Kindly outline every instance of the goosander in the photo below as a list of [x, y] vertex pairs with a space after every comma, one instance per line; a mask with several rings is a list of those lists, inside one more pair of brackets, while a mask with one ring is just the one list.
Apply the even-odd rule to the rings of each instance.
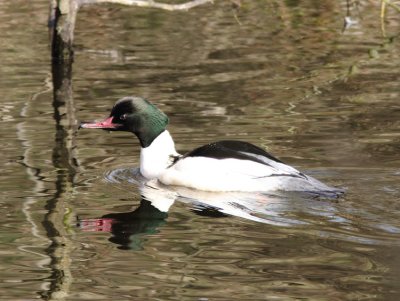
[[280, 190], [285, 191], [297, 191], [326, 194], [341, 194], [340, 190], [326, 185], [310, 176], [304, 174], [291, 166], [287, 165], [264, 150], [248, 142], [228, 140], [215, 142], [199, 147], [183, 155], [179, 154], [175, 148], [174, 142], [167, 128], [169, 120], [166, 114], [144, 98], [129, 96], [118, 100], [113, 107], [109, 117], [100, 122], [81, 123], [80, 128], [91, 129], [103, 129], [113, 131], [125, 131], [134, 133], [139, 140], [141, 146], [140, 157], [140, 173], [148, 180], [157, 180], [163, 184], [181, 186], [207, 191], [220, 191], [267, 192]]

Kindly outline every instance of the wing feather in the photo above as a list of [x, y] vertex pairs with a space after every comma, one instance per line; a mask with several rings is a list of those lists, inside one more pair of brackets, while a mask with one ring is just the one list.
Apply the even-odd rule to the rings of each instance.
[[193, 157], [204, 157], [216, 159], [229, 159], [246, 160], [271, 167], [265, 170], [268, 171], [264, 175], [254, 175], [254, 178], [259, 178], [273, 176], [285, 176], [307, 178], [306, 176], [294, 168], [287, 165], [275, 157], [259, 147], [247, 142], [231, 140], [224, 140], [222, 141], [214, 142], [197, 148], [192, 151], [187, 153], [177, 160], [174, 164], [182, 159]]

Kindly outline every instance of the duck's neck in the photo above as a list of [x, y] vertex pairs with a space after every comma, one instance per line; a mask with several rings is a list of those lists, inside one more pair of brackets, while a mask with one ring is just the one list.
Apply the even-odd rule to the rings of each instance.
[[149, 179], [158, 178], [161, 173], [172, 163], [173, 157], [179, 155], [175, 149], [174, 142], [169, 132], [165, 130], [158, 136], [153, 141], [149, 146], [141, 148], [140, 159], [140, 171], [143, 176]]

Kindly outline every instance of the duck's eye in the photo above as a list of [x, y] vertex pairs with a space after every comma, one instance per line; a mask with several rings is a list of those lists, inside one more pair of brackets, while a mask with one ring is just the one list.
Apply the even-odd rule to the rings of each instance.
[[126, 120], [127, 118], [127, 114], [124, 114], [120, 116], [120, 120]]

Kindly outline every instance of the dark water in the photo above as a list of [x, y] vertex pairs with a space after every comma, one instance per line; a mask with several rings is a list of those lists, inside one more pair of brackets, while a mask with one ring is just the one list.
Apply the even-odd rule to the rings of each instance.
[[[1, 163], [0, 300], [301, 300], [398, 300], [400, 268], [400, 156], [400, 87], [399, 14], [389, 9], [386, 24], [387, 39], [381, 33], [378, 7], [363, 2], [350, 13], [358, 23], [342, 33], [346, 1], [243, 1], [240, 9], [222, 1], [186, 12], [170, 12], [105, 5], [82, 9], [78, 14], [72, 82], [73, 106], [54, 101], [47, 30], [47, 1], [2, 1], [0, 5], [0, 105]], [[214, 195], [140, 186], [135, 173], [139, 157], [139, 143], [128, 134], [75, 130], [78, 120], [100, 119], [105, 116], [116, 99], [130, 94], [148, 97], [170, 116], [170, 130], [180, 151], [184, 152], [204, 143], [223, 138], [247, 140], [263, 147], [284, 161], [330, 184], [348, 189], [345, 197], [337, 200], [318, 199], [296, 195], [252, 195], [240, 194]], [[167, 213], [156, 209], [151, 203], [158, 202]]]

